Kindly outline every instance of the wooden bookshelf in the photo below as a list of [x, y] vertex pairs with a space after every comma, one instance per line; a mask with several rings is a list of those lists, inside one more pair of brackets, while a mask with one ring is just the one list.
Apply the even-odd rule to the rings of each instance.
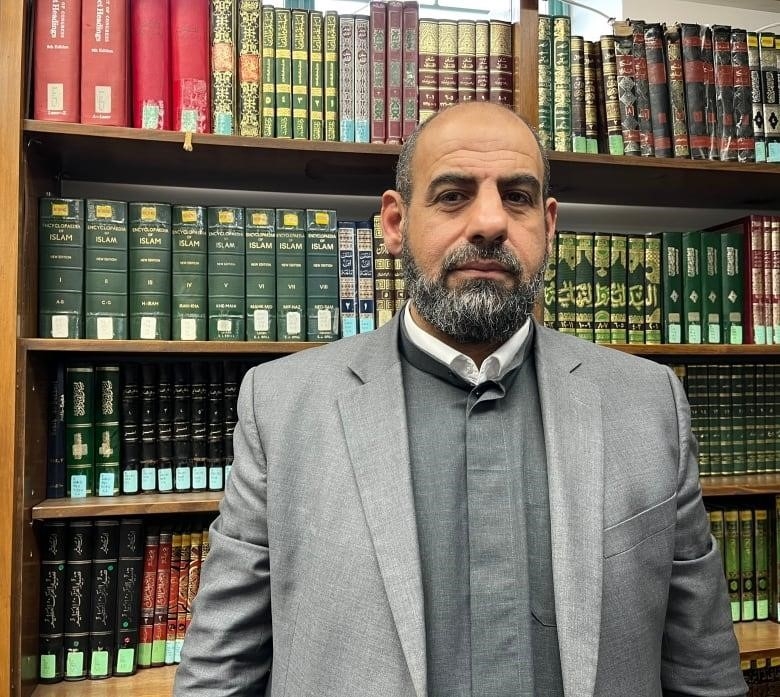
[[85, 680], [73, 682], [62, 682], [49, 685], [38, 685], [33, 692], [33, 697], [161, 697], [171, 694], [176, 667], [171, 666], [141, 669], [133, 676], [114, 678], [103, 680]]
[[32, 507], [32, 519], [37, 520], [82, 517], [93, 517], [160, 514], [193, 513], [216, 512], [223, 495], [223, 491], [207, 491], [164, 494], [143, 494], [108, 497], [98, 497], [46, 499]]
[[758, 658], [767, 658], [780, 655], [780, 624], [772, 621], [759, 621], [753, 622], [736, 623], [734, 627], [740, 650], [741, 660], [750, 660]]
[[701, 478], [702, 489], [704, 497], [762, 495], [780, 493], [780, 473], [766, 473], [763, 474], [727, 475], [705, 476]]
[[162, 341], [140, 340], [119, 340], [109, 341], [78, 339], [54, 339], [28, 338], [19, 340], [20, 347], [31, 353], [49, 352], [86, 354], [93, 353], [141, 354], [145, 356], [158, 356], [164, 354], [201, 354], [210, 356], [221, 355], [245, 355], [252, 356], [260, 354], [285, 355], [321, 345], [315, 342], [268, 342], [214, 341]]
[[762, 357], [780, 356], [780, 345], [762, 345], [748, 344], [736, 345], [714, 344], [611, 344], [605, 346], [627, 353], [640, 356], [659, 358], [679, 358], [684, 360], [695, 359], [701, 359], [707, 361], [735, 358]]

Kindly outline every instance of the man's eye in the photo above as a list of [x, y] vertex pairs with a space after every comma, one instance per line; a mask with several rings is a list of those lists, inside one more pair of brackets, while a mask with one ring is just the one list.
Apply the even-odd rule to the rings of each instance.
[[531, 203], [532, 200], [530, 195], [524, 191], [509, 191], [504, 195], [504, 199], [512, 203], [522, 204], [526, 204]]
[[456, 203], [460, 202], [464, 199], [464, 195], [457, 191], [446, 191], [439, 195], [438, 200], [442, 203]]

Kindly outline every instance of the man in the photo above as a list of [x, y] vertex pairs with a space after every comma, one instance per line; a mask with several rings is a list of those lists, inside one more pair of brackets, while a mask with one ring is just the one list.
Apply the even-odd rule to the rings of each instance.
[[257, 367], [243, 381], [233, 469], [222, 503], [175, 686], [176, 696], [259, 695], [366, 697], [568, 697], [733, 696], [746, 694], [726, 600], [724, 576], [701, 499], [689, 413], [680, 383], [666, 367], [560, 335], [533, 322], [531, 312], [554, 236], [558, 203], [547, 195], [547, 164], [533, 133], [517, 115], [497, 105], [472, 103], [449, 108], [428, 121], [405, 147], [398, 166], [397, 189], [382, 196], [382, 218], [388, 250], [404, 259], [410, 302], [394, 321], [374, 332]]

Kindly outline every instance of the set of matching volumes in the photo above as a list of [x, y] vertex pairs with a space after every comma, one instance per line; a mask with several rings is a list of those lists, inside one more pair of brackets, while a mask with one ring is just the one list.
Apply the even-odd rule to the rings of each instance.
[[221, 134], [351, 142], [400, 143], [417, 124], [445, 105], [471, 100], [493, 101], [511, 106], [513, 98], [512, 23], [500, 20], [441, 20], [420, 18], [416, 0], [372, 0], [369, 14], [339, 14], [335, 11], [276, 8], [256, 0], [36, 0], [33, 69], [34, 115], [35, 119]]
[[780, 693], [780, 657], [774, 656], [770, 658], [761, 657], [750, 660], [742, 660], [741, 668], [748, 687], [747, 697], [778, 697]]
[[687, 23], [669, 25], [632, 20], [615, 22], [612, 35], [603, 35], [597, 43], [572, 34], [569, 17], [539, 15], [539, 130], [544, 143], [553, 150], [746, 162], [780, 161], [780, 133], [777, 74], [780, 39], [770, 32], [755, 33], [724, 25], [709, 26]]
[[387, 253], [378, 214], [370, 221], [338, 221], [334, 210], [213, 207], [88, 199], [41, 198], [39, 208], [39, 336], [47, 338], [256, 341], [328, 341], [372, 329], [387, 321], [404, 300], [401, 267]]
[[185, 492], [223, 489], [233, 462], [233, 431], [237, 422], [237, 399], [240, 382], [250, 364], [234, 360], [211, 361], [126, 363], [111, 365], [71, 364], [59, 363], [52, 367], [48, 398], [47, 459], [47, 498], [113, 496], [121, 494]]
[[178, 663], [185, 634], [192, 617], [192, 605], [199, 586], [201, 564], [208, 554], [208, 521], [188, 520], [156, 526], [134, 518], [85, 520], [50, 520], [43, 523], [40, 530], [41, 582], [39, 626], [39, 681], [45, 683], [134, 675], [138, 668]]
[[698, 441], [698, 462], [700, 475], [735, 475], [780, 471], [780, 365], [776, 364], [694, 364], [673, 366], [684, 385], [690, 406], [691, 428]]

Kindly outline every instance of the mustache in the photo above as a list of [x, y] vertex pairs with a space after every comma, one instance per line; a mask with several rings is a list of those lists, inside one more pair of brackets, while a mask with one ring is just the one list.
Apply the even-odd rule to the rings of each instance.
[[474, 261], [493, 261], [499, 263], [510, 273], [516, 276], [521, 276], [523, 269], [518, 259], [510, 252], [503, 247], [497, 246], [488, 247], [473, 245], [464, 245], [454, 250], [446, 256], [442, 264], [442, 276], [456, 269], [464, 264]]

